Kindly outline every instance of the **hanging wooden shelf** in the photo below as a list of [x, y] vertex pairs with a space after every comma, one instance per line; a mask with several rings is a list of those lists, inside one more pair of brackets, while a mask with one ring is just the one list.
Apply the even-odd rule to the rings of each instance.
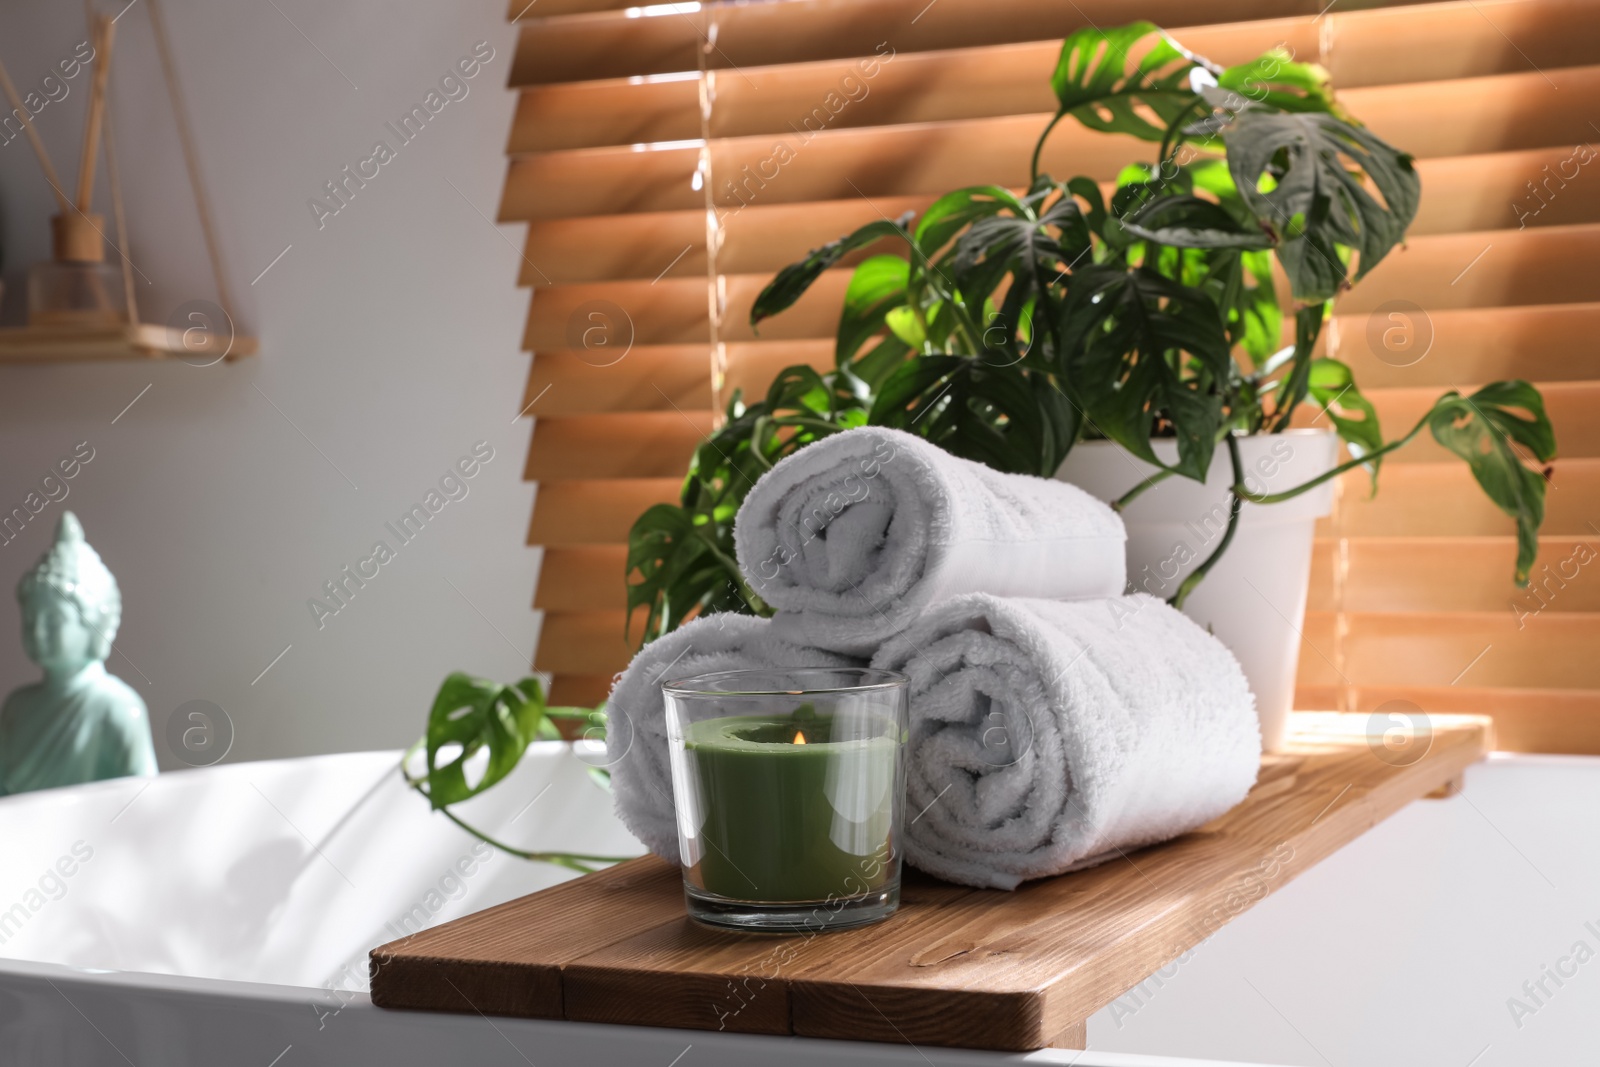
[[188, 344], [182, 344], [168, 327], [148, 322], [117, 327], [82, 328], [72, 327], [28, 327], [0, 329], [0, 363], [36, 363], [159, 359], [184, 357], [194, 361], [209, 362], [219, 357], [228, 361], [255, 354], [258, 348], [256, 338], [234, 336], [229, 344], [221, 337], [208, 337], [197, 346], [192, 335]]
[[[75, 197], [68, 197], [61, 180], [4, 65], [0, 63], [0, 88], [29, 140], [55, 198], [57, 213], [51, 218], [52, 262], [41, 297], [40, 319], [52, 325], [0, 328], [0, 363], [140, 360], [173, 357], [204, 365], [257, 353], [256, 339], [192, 328], [177, 330], [140, 320], [132, 262], [124, 251], [129, 242], [113, 133], [108, 82], [117, 17], [86, 10], [96, 61]], [[231, 330], [236, 318], [187, 113], [158, 0], [147, 0], [143, 7], [148, 14], [217, 291], [216, 309]], [[93, 191], [98, 151], [103, 142], [114, 220], [114, 241], [105, 233], [103, 217], [94, 211]], [[111, 299], [112, 284], [104, 278], [105, 244], [109, 242], [119, 255], [122, 290], [120, 301]], [[34, 275], [29, 275], [30, 319], [34, 318]]]

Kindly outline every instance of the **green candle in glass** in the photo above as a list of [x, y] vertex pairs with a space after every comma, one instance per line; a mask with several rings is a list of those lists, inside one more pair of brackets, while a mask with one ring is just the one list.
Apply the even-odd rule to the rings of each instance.
[[898, 904], [907, 720], [906, 680], [895, 673], [854, 668], [726, 672], [664, 683], [686, 898], [690, 915], [703, 922], [746, 929], [802, 931], [856, 926], [888, 917]]

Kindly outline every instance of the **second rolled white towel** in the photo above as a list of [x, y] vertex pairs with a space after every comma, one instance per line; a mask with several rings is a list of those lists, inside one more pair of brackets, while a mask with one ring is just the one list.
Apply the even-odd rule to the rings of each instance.
[[865, 657], [933, 606], [954, 595], [970, 592], [1069, 599], [1120, 595], [1126, 585], [1125, 528], [1117, 513], [1076, 486], [1046, 478], [1004, 473], [952, 455], [925, 440], [900, 431], [874, 427], [846, 431], [813, 444], [784, 459], [756, 483], [738, 512], [735, 537], [739, 566], [754, 589], [780, 613], [774, 621], [778, 633], [799, 643]]
[[872, 666], [906, 673], [910, 679], [911, 731], [908, 750], [907, 861], [926, 872], [966, 885], [1011, 889], [1024, 880], [1067, 872], [1195, 828], [1237, 805], [1253, 785], [1259, 768], [1260, 738], [1253, 698], [1239, 664], [1223, 645], [1180, 612], [1147, 595], [1074, 602], [998, 598], [975, 593], [942, 604], [878, 653]]
[[776, 635], [769, 619], [740, 614], [723, 613], [700, 617], [648, 644], [636, 656], [617, 681], [607, 703], [607, 759], [617, 813], [627, 828], [657, 855], [675, 864], [680, 859], [662, 682], [721, 671], [775, 668], [828, 667], [859, 665], [847, 657], [797, 645]]

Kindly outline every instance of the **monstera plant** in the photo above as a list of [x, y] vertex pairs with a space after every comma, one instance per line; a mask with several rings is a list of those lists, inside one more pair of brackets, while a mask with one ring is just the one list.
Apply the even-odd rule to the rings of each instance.
[[[855, 260], [839, 321], [833, 371], [791, 366], [756, 403], [734, 395], [721, 428], [695, 452], [679, 504], [650, 507], [630, 531], [629, 609], [647, 606], [646, 642], [702, 611], [769, 612], [739, 575], [732, 550], [732, 523], [745, 493], [778, 459], [822, 436], [862, 424], [897, 427], [1000, 470], [1051, 476], [1076, 442], [1103, 437], [1160, 469], [1118, 505], [1167, 476], [1205, 480], [1217, 448], [1227, 449], [1233, 472], [1228, 533], [1173, 597], [1179, 603], [1227, 547], [1244, 501], [1273, 504], [1361, 466], [1377, 481], [1382, 459], [1424, 431], [1467, 464], [1482, 489], [1517, 525], [1516, 580], [1525, 584], [1543, 514], [1547, 464], [1556, 450], [1540, 394], [1527, 381], [1498, 381], [1467, 395], [1448, 391], [1407, 432], [1388, 440], [1347, 366], [1315, 348], [1336, 297], [1372, 271], [1402, 240], [1417, 211], [1421, 187], [1411, 156], [1380, 139], [1337, 104], [1326, 71], [1274, 50], [1242, 65], [1223, 68], [1187, 50], [1157, 27], [1144, 23], [1069, 35], [1051, 80], [1058, 107], [1034, 146], [1032, 179], [1023, 191], [992, 185], [959, 189], [938, 199], [920, 216], [872, 222], [781, 270], [752, 306], [752, 325], [789, 307], [832, 266]], [[1351, 458], [1305, 483], [1275, 495], [1250, 491], [1239, 462], [1238, 435], [1282, 432], [1306, 403], [1316, 404], [1342, 438]], [[1039, 169], [1045, 144], [1065, 120], [1143, 144], [1109, 188], [1088, 177], [1059, 180]], [[1151, 442], [1173, 438], [1175, 459], [1163, 463]], [[1280, 303], [1274, 265], [1288, 281], [1289, 306]]]
[[[487, 791], [510, 775], [533, 742], [558, 740], [575, 735], [592, 742], [605, 740], [605, 709], [548, 706], [540, 680], [528, 676], [508, 685], [457, 671], [445, 677], [431, 707], [423, 736], [402, 754], [397, 770], [407, 785], [428, 800], [430, 807], [470, 834], [507, 854], [587, 873], [632, 857], [523, 849], [503, 842], [479, 829], [450, 809]], [[609, 790], [609, 771], [590, 766], [589, 776]]]

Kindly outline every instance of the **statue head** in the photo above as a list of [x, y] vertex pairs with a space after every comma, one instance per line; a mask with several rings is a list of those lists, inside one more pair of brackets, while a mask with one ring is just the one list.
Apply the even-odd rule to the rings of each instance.
[[26, 654], [50, 675], [71, 675], [108, 656], [120, 622], [121, 600], [117, 583], [94, 549], [87, 544], [81, 524], [70, 510], [61, 516], [53, 545], [18, 584], [17, 594], [23, 613], [23, 641]]

